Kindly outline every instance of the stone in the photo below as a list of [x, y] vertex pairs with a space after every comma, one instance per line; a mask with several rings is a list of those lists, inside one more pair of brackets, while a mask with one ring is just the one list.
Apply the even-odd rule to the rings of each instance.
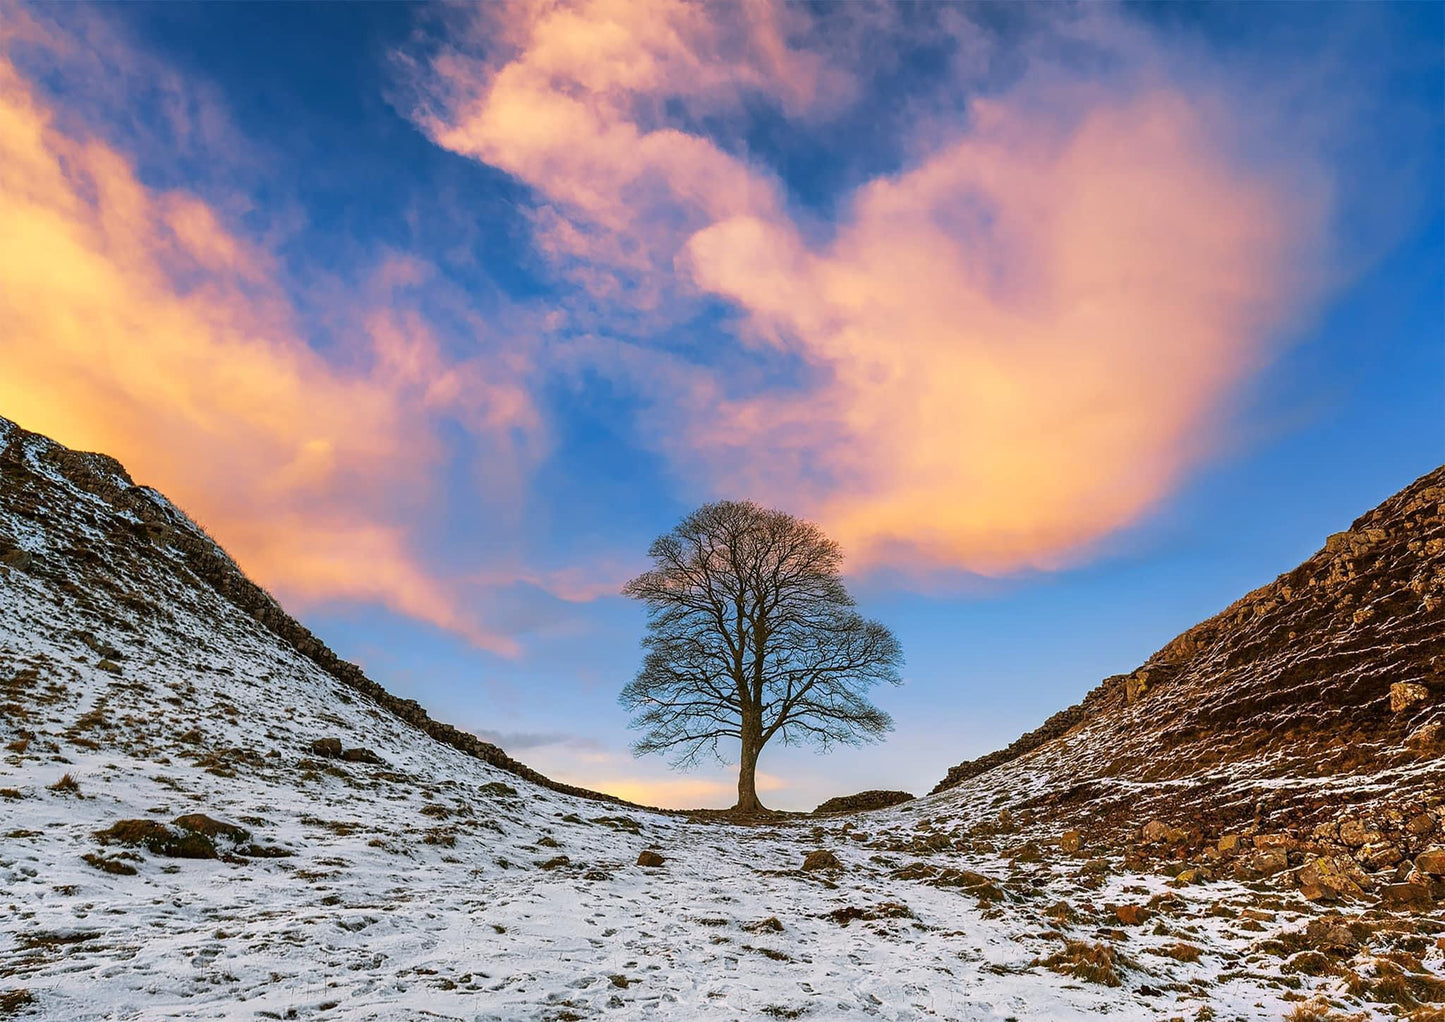
[[1372, 881], [1354, 860], [1344, 856], [1323, 856], [1308, 863], [1298, 871], [1297, 876], [1302, 892], [1312, 901], [1333, 900], [1344, 898], [1358, 898], [1373, 886]]
[[1161, 821], [1156, 819], [1144, 825], [1141, 831], [1141, 837], [1146, 843], [1155, 844], [1165, 842], [1171, 829]]
[[1288, 852], [1282, 848], [1258, 850], [1237, 860], [1235, 866], [1235, 878], [1243, 882], [1257, 881], [1279, 873], [1288, 868]]
[[1352, 848], [1358, 847], [1381, 839], [1379, 832], [1368, 827], [1362, 820], [1351, 818], [1342, 822], [1339, 827], [1339, 837], [1344, 844]]
[[1256, 849], [1275, 849], [1279, 848], [1290, 849], [1297, 846], [1297, 842], [1291, 835], [1284, 833], [1254, 835], [1253, 844]]
[[1400, 713], [1424, 703], [1429, 697], [1429, 690], [1425, 685], [1414, 682], [1396, 682], [1390, 686], [1390, 708], [1392, 713]]
[[833, 852], [826, 850], [820, 849], [809, 853], [805, 858], [802, 866], [803, 870], [841, 869], [842, 865]]
[[1423, 837], [1428, 835], [1434, 831], [1436, 825], [1434, 817], [1429, 813], [1421, 813], [1411, 819], [1406, 825], [1406, 829], [1412, 836]]
[[643, 867], [649, 867], [654, 868], [663, 866], [665, 862], [665, 858], [656, 851], [648, 850], [643, 850], [639, 855], [636, 865]]
[[1415, 869], [1421, 873], [1432, 876], [1445, 876], [1445, 847], [1435, 847], [1420, 853], [1414, 860]]
[[1218, 841], [1217, 848], [1220, 853], [1229, 854], [1240, 851], [1243, 846], [1244, 840], [1242, 835], [1232, 833], [1221, 836]]
[[559, 855], [541, 864], [541, 869], [548, 870], [569, 866], [571, 861], [567, 855]]
[[363, 763], [375, 765], [382, 765], [384, 761], [376, 754], [369, 749], [361, 748], [353, 748], [344, 750], [339, 757], [346, 762]]
[[1368, 871], [1377, 872], [1386, 869], [1401, 862], [1405, 856], [1398, 846], [1387, 842], [1377, 842], [1364, 845], [1355, 851], [1355, 857]]
[[1062, 851], [1068, 854], [1077, 854], [1081, 848], [1081, 833], [1077, 830], [1068, 830], [1063, 833], [1060, 838], [1060, 847]]
[[33, 562], [33, 554], [29, 551], [16, 548], [0, 554], [0, 562], [7, 566], [23, 571], [27, 570]]
[[1432, 756], [1445, 751], [1445, 724], [1438, 722], [1432, 722], [1423, 725], [1411, 733], [1406, 740], [1406, 746], [1418, 754], [1426, 756]]
[[343, 750], [340, 738], [329, 737], [315, 740], [310, 745], [311, 754], [327, 758], [341, 758]]
[[1421, 883], [1401, 882], [1386, 885], [1381, 892], [1381, 901], [1388, 906], [1407, 909], [1429, 909], [1434, 904], [1428, 884]]

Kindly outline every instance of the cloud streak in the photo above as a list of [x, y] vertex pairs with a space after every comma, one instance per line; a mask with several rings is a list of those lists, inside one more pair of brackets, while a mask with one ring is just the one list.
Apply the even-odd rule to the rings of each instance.
[[[439, 145], [508, 171], [535, 190], [538, 243], [617, 315], [711, 295], [740, 312], [739, 350], [759, 353], [753, 381], [718, 378], [715, 360], [640, 354], [608, 365], [654, 398], [654, 441], [705, 491], [753, 496], [814, 515], [845, 542], [856, 565], [993, 574], [1070, 564], [1159, 505], [1211, 451], [1231, 403], [1317, 289], [1330, 196], [1308, 163], [1256, 161], [1228, 91], [1196, 72], [1186, 88], [1165, 72], [1171, 55], [1122, 21], [1088, 15], [1048, 27], [1112, 70], [1096, 78], [1040, 56], [1006, 85], [975, 78], [992, 41], [973, 23], [955, 22], [961, 69], [944, 86], [970, 98], [946, 116], [920, 107], [904, 167], [855, 188], [827, 230], [796, 215], [783, 182], [764, 160], [702, 129], [764, 103], [800, 126], [832, 117], [843, 131], [848, 103], [868, 87], [867, 72], [796, 11], [766, 4], [595, 3], [488, 7], [485, 57], [459, 42], [419, 71], [427, 98], [415, 118]], [[868, 22], [884, 48], [891, 15], [884, 10]]]
[[383, 300], [366, 316], [357, 365], [340, 367], [322, 358], [303, 340], [269, 254], [230, 231], [206, 201], [184, 191], [151, 189], [141, 182], [126, 156], [93, 136], [59, 125], [54, 111], [8, 58], [0, 58], [0, 372], [0, 406], [6, 415], [75, 447], [113, 452], [142, 480], [159, 486], [209, 528], [256, 578], [289, 598], [310, 602], [337, 599], [373, 601], [462, 635], [480, 648], [515, 653], [516, 641], [487, 627], [412, 550], [406, 522], [423, 508], [442, 452], [434, 429], [438, 420], [451, 417], [504, 448], [541, 430], [529, 397], [514, 377], [480, 360], [449, 362], [422, 320], [385, 283], [392, 270], [377, 273]]

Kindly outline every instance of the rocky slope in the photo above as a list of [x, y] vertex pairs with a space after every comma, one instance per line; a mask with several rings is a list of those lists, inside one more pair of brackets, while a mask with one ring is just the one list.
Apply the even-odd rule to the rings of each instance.
[[[552, 783], [378, 689], [293, 623], [161, 494], [135, 486], [113, 460], [72, 452], [0, 419], [0, 905], [0, 1013], [66, 1019], [232, 1018], [491, 1019], [846, 1017], [893, 1019], [1305, 1019], [1426, 1014], [1445, 991], [1445, 926], [1430, 878], [1445, 870], [1438, 805], [1404, 822], [1419, 845], [1401, 883], [1424, 896], [1409, 902], [1339, 885], [1328, 905], [1308, 885], [1333, 878], [1306, 849], [1257, 828], [1211, 858], [1171, 819], [1114, 844], [1102, 824], [1065, 832], [1051, 805], [1083, 815], [1091, 804], [1060, 789], [1051, 743], [937, 794], [876, 811], [744, 828], [610, 804]], [[1401, 785], [1423, 793], [1425, 761], [1400, 760]], [[1238, 873], [1232, 863], [1282, 853], [1281, 870]], [[1357, 821], [1335, 838], [1360, 838]]]
[[[1445, 466], [1422, 477], [1336, 535], [1303, 564], [1172, 640], [1135, 671], [1107, 679], [1084, 699], [1001, 751], [954, 767], [934, 791], [963, 790], [981, 781], [1032, 793], [1016, 809], [1040, 821], [1147, 848], [1141, 827], [1155, 820], [1168, 831], [1170, 855], [1198, 855], [1227, 835], [1232, 853], [1283, 847], [1288, 856], [1247, 856], [1234, 865], [1243, 872], [1303, 865], [1312, 855], [1324, 855], [1352, 874], [1351, 888], [1387, 891], [1395, 898], [1421, 900], [1442, 892], [1410, 862], [1437, 839], [1434, 823], [1445, 793], [1445, 472]], [[1303, 884], [1320, 897], [1331, 893], [1306, 880]]]

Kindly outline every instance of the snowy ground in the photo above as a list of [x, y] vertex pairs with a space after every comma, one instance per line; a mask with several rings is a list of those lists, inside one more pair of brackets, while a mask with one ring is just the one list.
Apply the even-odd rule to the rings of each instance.
[[[435, 742], [365, 702], [208, 590], [160, 591], [183, 573], [161, 552], [114, 593], [68, 594], [49, 577], [11, 569], [0, 581], [0, 1006], [47, 1018], [412, 1018], [489, 1019], [673, 1018], [1279, 1019], [1319, 992], [1368, 1017], [1386, 1009], [1350, 996], [1338, 975], [1310, 976], [1294, 934], [1319, 912], [1291, 893], [1254, 891], [1230, 882], [1178, 887], [1163, 876], [1126, 871], [1117, 857], [1063, 854], [1054, 834], [1017, 832], [996, 822], [1011, 797], [984, 778], [887, 812], [748, 829], [629, 810], [540, 789]], [[94, 833], [127, 818], [165, 822], [192, 812], [246, 827], [254, 844], [291, 853], [285, 857], [173, 858], [98, 840]], [[63, 539], [16, 517], [0, 525], [38, 557], [71, 558], [86, 542], [103, 551], [106, 536], [79, 516]], [[376, 753], [382, 765], [319, 758], [310, 744], [327, 736]], [[1426, 970], [1442, 971], [1440, 944], [1409, 929], [1400, 938]], [[831, 849], [842, 869], [802, 871], [806, 852]], [[644, 848], [667, 858], [660, 869], [634, 865]], [[1126, 926], [1116, 906], [1146, 906], [1145, 917]]]

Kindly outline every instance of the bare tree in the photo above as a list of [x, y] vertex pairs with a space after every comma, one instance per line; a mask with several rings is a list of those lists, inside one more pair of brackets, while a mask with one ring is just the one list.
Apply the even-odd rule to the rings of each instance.
[[646, 603], [648, 622], [643, 666], [621, 694], [621, 705], [636, 713], [630, 725], [644, 733], [633, 745], [635, 754], [672, 753], [674, 766], [689, 768], [709, 753], [723, 759], [718, 742], [731, 738], [740, 741], [737, 813], [764, 812], [755, 787], [759, 752], [775, 737], [785, 744], [813, 743], [825, 749], [835, 742], [853, 745], [877, 739], [892, 728], [892, 719], [864, 697], [877, 682], [900, 684], [901, 647], [888, 627], [860, 616], [841, 579], [841, 548], [814, 524], [751, 502], [723, 501], [702, 506], [653, 543], [648, 552], [654, 567], [626, 584], [622, 593]]

